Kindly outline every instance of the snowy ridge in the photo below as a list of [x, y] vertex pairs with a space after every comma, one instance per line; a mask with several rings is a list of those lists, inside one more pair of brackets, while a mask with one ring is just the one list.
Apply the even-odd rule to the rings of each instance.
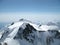
[[[32, 22], [28, 20], [22, 19], [18, 20], [20, 21], [14, 22], [5, 28], [7, 29], [3, 31], [5, 32], [1, 31], [0, 32], [0, 40], [1, 38], [0, 43], [2, 45], [6, 45], [4, 44], [11, 45], [60, 45], [60, 40], [59, 42], [60, 38], [60, 30], [58, 26], [52, 25], [39, 25], [41, 24], [37, 25], [37, 24]], [[12, 42], [13, 42], [13, 43], [12, 44]]]

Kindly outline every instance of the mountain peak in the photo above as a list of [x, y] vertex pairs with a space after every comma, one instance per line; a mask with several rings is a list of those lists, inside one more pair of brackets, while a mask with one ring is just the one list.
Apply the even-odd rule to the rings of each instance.
[[21, 21], [26, 20], [22, 18], [18, 21]]
[[[56, 41], [54, 39], [60, 39], [60, 30], [58, 30], [58, 27], [54, 25], [37, 25], [38, 24], [32, 23], [31, 21], [25, 19], [20, 19], [19, 21], [11, 23], [9, 26], [6, 27], [6, 31], [5, 28], [3, 30], [4, 30], [4, 32], [0, 32], [0, 38], [1, 40], [0, 41], [1, 41], [1, 44], [7, 43], [8, 45], [15, 45], [15, 41], [18, 41], [18, 43], [19, 45], [29, 45], [30, 44], [30, 45], [37, 45], [37, 44], [40, 45], [41, 44], [42, 45], [46, 44], [46, 45], [50, 45], [50, 42], [51, 44], [54, 45], [52, 44], [53, 42], [52, 41], [54, 41], [54, 43], [56, 43]], [[14, 44], [12, 44], [12, 42], [11, 41], [14, 40], [13, 42], [14, 42]], [[53, 24], [52, 22], [51, 24]], [[56, 32], [55, 30], [57, 30]], [[56, 45], [58, 45], [57, 43]], [[44, 42], [41, 41], [44, 41]], [[28, 44], [27, 44], [28, 41]], [[55, 38], [53, 39], [53, 38]], [[44, 43], [42, 44], [42, 43]], [[59, 31], [59, 32], [58, 32]], [[3, 34], [2, 33], [3, 33]], [[46, 41], [45, 41], [46, 40]], [[60, 41], [59, 41], [60, 42]], [[10, 42], [11, 42], [11, 43]], [[42, 43], [41, 43], [42, 42]], [[17, 44], [17, 43], [16, 43]], [[49, 44], [48, 44], [49, 43]]]
[[23, 18], [22, 18], [18, 21], [28, 22], [33, 23], [31, 21]]

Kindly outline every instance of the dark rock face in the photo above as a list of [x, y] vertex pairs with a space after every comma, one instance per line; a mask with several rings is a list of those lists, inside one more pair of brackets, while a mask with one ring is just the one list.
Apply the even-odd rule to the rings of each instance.
[[60, 32], [59, 32], [56, 30], [50, 30], [49, 33], [51, 32], [53, 38], [60, 39]]
[[[46, 36], [46, 38], [44, 37], [44, 32], [46, 32], [46, 31], [38, 31], [38, 34], [37, 34], [37, 30], [32, 26], [30, 24], [26, 24], [26, 25], [19, 28], [18, 32], [17, 32], [16, 36], [14, 37], [14, 39], [21, 39], [22, 40], [22, 39], [25, 39], [27, 41], [31, 43], [34, 43], [34, 41], [36, 41], [36, 39], [41, 42], [41, 41], [44, 40], [42, 37], [44, 37], [45, 38], [45, 43], [46, 43], [46, 45], [50, 45], [56, 41], [54, 39], [60, 39], [60, 33], [57, 30], [49, 30], [47, 31], [49, 34], [47, 34], [48, 36]], [[22, 28], [22, 27], [25, 27], [25, 28]], [[39, 36], [41, 36], [41, 38]], [[49, 34], [51, 34], [49, 35]], [[38, 35], [40, 35], [38, 36]], [[50, 36], [51, 35], [51, 36]], [[43, 42], [42, 43], [43, 43]]]
[[[23, 39], [23, 38], [27, 40], [28, 41], [33, 43], [35, 36], [34, 31], [35, 33], [36, 29], [34, 29], [34, 27], [29, 24], [26, 24], [26, 28], [25, 29], [19, 28], [19, 30], [17, 34], [14, 38], [15, 39]], [[32, 34], [33, 32], [33, 36]], [[29, 37], [29, 38], [28, 39], [28, 37]], [[30, 39], [30, 37], [31, 37], [31, 38]]]
[[48, 36], [46, 39], [46, 44], [48, 45], [52, 45], [50, 44], [55, 42], [54, 41], [52, 37]]
[[1, 42], [0, 45], [2, 45]]
[[18, 21], [23, 21], [24, 19], [23, 18]]
[[[33, 39], [36, 37], [30, 33], [35, 33], [32, 31], [36, 31], [36, 29], [35, 29], [29, 24], [26, 25], [27, 29], [26, 27], [23, 32], [23, 36], [25, 39], [31, 41], [29, 42], [33, 42]], [[27, 37], [33, 37], [31, 39]]]
[[10, 32], [9, 33], [9, 28], [4, 28], [3, 30], [2, 28], [2, 33], [3, 31], [1, 38], [0, 37], [0, 42], [4, 41], [6, 37], [7, 37]]
[[10, 24], [13, 25], [15, 23], [13, 22]]
[[4, 45], [9, 45], [6, 43], [4, 43]]
[[60, 39], [60, 32], [57, 31], [55, 37], [55, 38]]
[[[25, 25], [26, 27], [24, 29], [20, 27], [15, 37], [14, 37], [14, 39], [21, 39], [22, 40], [23, 39], [27, 40], [28, 42], [30, 42], [30, 43], [34, 43], [35, 40], [36, 40], [37, 37], [37, 40], [39, 41], [39, 40], [41, 41], [42, 39], [41, 39], [42, 37], [40, 38], [37, 36], [37, 33], [36, 34], [37, 30], [32, 26], [30, 24], [27, 24]], [[45, 41], [46, 40], [46, 45], [51, 45], [51, 43], [54, 43], [54, 39], [60, 39], [60, 33], [57, 30], [48, 30], [48, 32], [50, 35], [46, 37]], [[40, 35], [44, 35], [44, 33], [45, 31], [38, 31]], [[41, 34], [42, 33], [42, 34]], [[51, 35], [51, 36], [50, 36]]]
[[24, 36], [26, 36], [33, 32], [34, 31], [36, 30], [29, 24], [27, 24], [26, 27], [23, 32]]

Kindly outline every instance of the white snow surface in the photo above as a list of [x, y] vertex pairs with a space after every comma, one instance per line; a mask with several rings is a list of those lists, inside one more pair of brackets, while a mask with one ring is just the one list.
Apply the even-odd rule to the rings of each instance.
[[8, 36], [8, 37], [13, 39], [16, 34], [17, 34], [19, 27], [15, 28]]
[[40, 31], [44, 31], [53, 30], [59, 30], [58, 26], [54, 26], [52, 25], [50, 26], [46, 25], [42, 25], [40, 28], [39, 26], [40, 30]]
[[8, 27], [10, 29], [17, 28], [15, 27], [19, 27], [24, 23], [22, 22], [17, 22], [12, 25]]
[[[59, 30], [59, 32], [60, 32], [59, 28], [56, 26], [51, 25], [51, 26], [46, 25], [42, 25], [39, 27], [40, 26], [34, 23], [30, 22], [26, 21], [28, 22], [24, 21], [17, 21], [19, 22], [15, 22], [13, 25], [9, 25], [8, 27], [11, 31], [12, 29], [12, 31], [6, 38], [2, 43], [2, 45], [4, 45], [4, 43], [7, 43], [9, 45], [45, 45], [43, 44], [47, 45], [46, 43], [46, 39], [49, 35], [50, 36], [52, 35], [47, 31], [50, 30]], [[34, 27], [37, 31], [37, 32], [38, 33], [35, 32], [31, 34], [34, 35], [35, 33], [36, 36], [34, 42], [34, 44], [30, 43], [24, 39], [20, 40], [15, 40], [13, 39], [17, 33], [19, 28], [22, 27], [23, 27], [23, 30], [26, 26], [25, 25], [23, 26], [24, 23], [27, 23]], [[38, 31], [45, 31], [47, 32], [42, 32], [41, 35]], [[3, 33], [0, 32], [0, 38], [1, 38]], [[55, 43], [57, 44], [59, 42], [58, 40], [57, 43], [56, 42], [56, 39], [55, 42], [53, 45], [55, 45]], [[29, 38], [31, 38], [30, 36]], [[42, 35], [42, 33], [43, 33], [43, 34]], [[58, 44], [58, 45], [59, 45], [60, 44]]]
[[[21, 27], [23, 25], [21, 24], [28, 23], [33, 26], [36, 30], [40, 31], [44, 31], [53, 30], [59, 30], [58, 26], [52, 26], [54, 25], [49, 26], [47, 25], [43, 25], [39, 27], [40, 26], [34, 23], [21, 21], [19, 22], [17, 22], [7, 28], [12, 29], [13, 29], [17, 27]], [[24, 27], [23, 26], [23, 28], [24, 28]]]

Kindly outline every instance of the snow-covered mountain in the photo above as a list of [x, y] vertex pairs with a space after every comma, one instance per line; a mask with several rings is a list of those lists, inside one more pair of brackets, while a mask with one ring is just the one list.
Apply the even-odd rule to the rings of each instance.
[[0, 45], [60, 45], [60, 30], [58, 26], [54, 26], [50, 25], [52, 26], [44, 25], [39, 24], [39, 25], [35, 23], [28, 20], [22, 19], [18, 20], [20, 21], [14, 22], [6, 26], [4, 27], [6, 28], [1, 29], [0, 32]]

